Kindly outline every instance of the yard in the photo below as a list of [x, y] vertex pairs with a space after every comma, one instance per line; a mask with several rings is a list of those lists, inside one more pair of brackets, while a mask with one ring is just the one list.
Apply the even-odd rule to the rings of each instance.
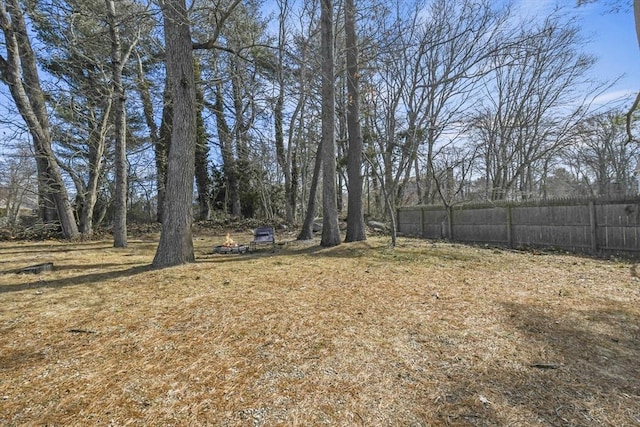
[[[569, 255], [510, 251], [401, 238], [395, 251], [387, 247], [387, 238], [373, 237], [366, 242], [321, 249], [316, 242], [295, 242], [292, 235], [279, 236], [279, 246], [243, 255], [212, 254], [212, 247], [224, 241], [224, 235], [200, 235], [195, 239], [197, 263], [164, 270], [150, 270], [158, 235], [150, 234], [130, 241], [129, 249], [114, 249], [110, 240], [71, 244], [56, 242], [0, 242], [0, 425], [81, 425], [358, 426], [505, 425], [516, 426], [640, 426], [640, 280], [636, 263], [616, 260], [599, 260]], [[14, 274], [15, 269], [51, 261], [55, 269], [39, 274]], [[250, 241], [250, 233], [239, 233], [235, 240]]]

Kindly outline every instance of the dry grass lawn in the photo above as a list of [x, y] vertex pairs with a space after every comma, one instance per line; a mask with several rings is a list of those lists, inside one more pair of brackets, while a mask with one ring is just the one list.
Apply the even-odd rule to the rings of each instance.
[[[635, 263], [591, 259], [559, 254], [535, 254], [402, 239], [395, 251], [387, 248], [387, 240], [376, 236], [367, 242], [320, 249], [317, 242], [294, 242], [292, 236], [281, 236], [276, 251], [264, 250], [245, 255], [217, 255], [211, 251], [224, 237], [209, 235], [195, 239], [197, 263], [164, 270], [150, 270], [158, 236], [134, 239], [126, 250], [113, 249], [110, 240], [72, 244], [54, 242], [0, 242], [0, 425], [62, 425], [369, 426], [503, 425], [516, 426], [640, 426], [640, 281]], [[15, 274], [12, 270], [43, 262], [54, 262], [54, 270], [37, 275]], [[250, 241], [250, 234], [241, 234], [235, 240]]]

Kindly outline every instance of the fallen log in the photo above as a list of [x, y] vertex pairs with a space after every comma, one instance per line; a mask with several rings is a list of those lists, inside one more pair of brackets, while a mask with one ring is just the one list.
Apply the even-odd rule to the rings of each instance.
[[46, 262], [48, 263], [43, 263], [27, 267], [17, 270], [16, 274], [39, 274], [46, 271], [52, 271], [53, 269], [53, 263], [51, 262]]

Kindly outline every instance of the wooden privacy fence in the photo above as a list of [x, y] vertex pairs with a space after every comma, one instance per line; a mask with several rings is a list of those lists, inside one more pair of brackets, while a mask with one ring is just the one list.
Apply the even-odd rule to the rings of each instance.
[[459, 242], [482, 243], [511, 247], [546, 247], [564, 249], [575, 252], [598, 254], [625, 254], [640, 258], [640, 196], [621, 200], [558, 200], [530, 203], [506, 203], [498, 205], [473, 205], [449, 207], [437, 206], [411, 206], [399, 208], [397, 214], [398, 231], [404, 234], [434, 239], [446, 239]]

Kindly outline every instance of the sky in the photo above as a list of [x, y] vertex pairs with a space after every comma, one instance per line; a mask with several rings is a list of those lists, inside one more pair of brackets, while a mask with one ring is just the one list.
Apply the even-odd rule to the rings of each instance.
[[620, 0], [616, 3], [625, 5], [619, 13], [610, 12], [612, 0], [599, 0], [590, 4], [576, 7], [577, 0], [515, 0], [516, 6], [519, 13], [532, 18], [544, 16], [558, 6], [570, 13], [576, 14], [577, 22], [581, 27], [583, 36], [589, 40], [584, 47], [584, 52], [595, 56], [598, 60], [593, 68], [591, 75], [594, 79], [610, 81], [619, 80], [598, 99], [598, 103], [617, 100], [623, 100], [623, 105], [630, 106], [636, 94], [640, 89], [640, 50], [636, 35], [631, 0]]

